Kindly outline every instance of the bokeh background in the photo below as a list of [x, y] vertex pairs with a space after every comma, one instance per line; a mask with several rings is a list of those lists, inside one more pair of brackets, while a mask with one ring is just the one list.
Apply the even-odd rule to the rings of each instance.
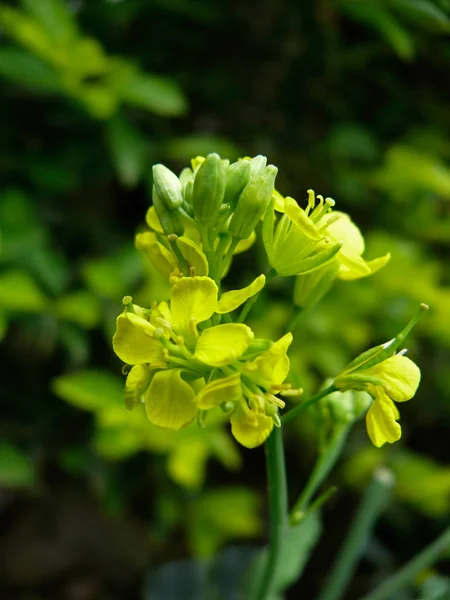
[[[378, 450], [369, 444], [362, 421], [353, 426], [342, 459], [329, 480], [340, 489], [324, 509], [324, 530], [300, 584], [286, 597], [314, 598], [374, 467], [384, 463], [397, 477], [394, 495], [371, 539], [346, 599], [356, 599], [429, 542], [448, 524], [450, 503], [450, 265], [450, 0], [317, 0], [309, 2], [193, 0], [4, 0], [0, 2], [0, 332], [1, 340], [0, 511], [0, 597], [9, 600], [116, 600], [125, 598], [172, 599], [164, 586], [174, 581], [174, 572], [158, 566], [192, 557], [198, 562], [178, 563], [179, 598], [188, 598], [189, 582], [208, 558], [221, 551], [223, 559], [214, 576], [225, 583], [223, 598], [230, 599], [234, 574], [265, 539], [267, 515], [263, 450], [238, 449], [223, 422], [170, 434], [150, 426], [141, 413], [123, 409], [121, 364], [111, 351], [111, 337], [124, 293], [145, 304], [166, 294], [165, 284], [142, 260], [132, 243], [135, 232], [144, 224], [151, 164], [161, 162], [179, 172], [193, 156], [215, 151], [227, 158], [264, 153], [279, 168], [278, 189], [304, 203], [308, 187], [336, 199], [338, 209], [350, 212], [366, 236], [368, 258], [392, 251], [391, 264], [370, 279], [336, 285], [328, 296], [299, 322], [292, 358], [293, 374], [309, 394], [363, 349], [390, 339], [407, 321], [420, 301], [432, 306], [408, 340], [409, 355], [422, 366], [422, 383], [414, 400], [402, 406], [403, 439], [395, 446]], [[313, 417], [304, 417], [285, 431], [292, 500], [304, 484], [318, 451]], [[279, 335], [291, 315], [292, 282], [278, 278], [254, 310], [251, 324], [260, 335]], [[261, 246], [256, 245], [233, 269], [229, 285], [244, 284], [265, 268]], [[438, 598], [423, 590], [424, 577], [396, 600]], [[450, 553], [438, 565], [433, 579], [443, 581]]]

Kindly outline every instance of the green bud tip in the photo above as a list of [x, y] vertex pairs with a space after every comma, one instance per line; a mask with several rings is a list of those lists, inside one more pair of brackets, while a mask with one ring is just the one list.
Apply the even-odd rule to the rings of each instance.
[[221, 404], [220, 405], [221, 410], [225, 413], [228, 414], [232, 413], [234, 411], [235, 407], [235, 403], [231, 401], [228, 401]]
[[127, 295], [123, 297], [122, 302], [125, 306], [126, 306], [131, 303], [132, 303], [132, 296], [128, 295]]

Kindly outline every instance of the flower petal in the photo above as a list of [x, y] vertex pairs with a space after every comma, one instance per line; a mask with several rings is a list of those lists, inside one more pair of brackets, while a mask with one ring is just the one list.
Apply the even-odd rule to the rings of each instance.
[[215, 407], [224, 402], [230, 401], [235, 402], [242, 398], [242, 390], [239, 373], [235, 373], [230, 376], [218, 379], [209, 383], [204, 387], [202, 389], [195, 399], [197, 406], [201, 409], [207, 410]]
[[[248, 363], [252, 371], [256, 373], [265, 381], [268, 386], [282, 384], [289, 372], [290, 362], [287, 355], [287, 351], [293, 339], [292, 333], [287, 333], [270, 347], [256, 358], [252, 363]], [[253, 365], [256, 365], [257, 369], [256, 372]]]
[[151, 373], [148, 365], [134, 365], [128, 374], [125, 385], [125, 405], [127, 409], [132, 410], [141, 404], [141, 398], [150, 383]]
[[414, 362], [405, 356], [397, 354], [368, 369], [361, 371], [361, 374], [377, 377], [383, 382], [383, 386], [389, 397], [398, 402], [405, 401], [411, 399], [414, 395], [420, 382], [420, 370]]
[[366, 415], [366, 425], [369, 437], [375, 446], [380, 447], [386, 443], [392, 443], [401, 438], [401, 426], [395, 421], [398, 416], [398, 412], [394, 404], [382, 390], [377, 393], [376, 398], [369, 409]]
[[250, 298], [261, 291], [265, 284], [265, 275], [260, 275], [248, 286], [239, 290], [232, 290], [221, 295], [217, 305], [216, 312], [220, 314], [228, 313], [236, 309]]
[[179, 429], [188, 425], [194, 420], [197, 414], [197, 407], [194, 401], [195, 394], [190, 385], [181, 378], [181, 369], [171, 369], [157, 372], [154, 376], [150, 385], [145, 395], [145, 405], [148, 418], [151, 422], [160, 427], [171, 429]]
[[133, 365], [147, 363], [160, 366], [165, 363], [164, 348], [159, 340], [153, 337], [155, 327], [143, 318], [133, 313], [124, 312], [116, 319], [116, 332], [113, 338], [113, 347], [115, 352], [123, 362]]
[[259, 414], [251, 410], [249, 407], [239, 404], [231, 416], [231, 431], [236, 440], [242, 445], [248, 448], [254, 448], [262, 444], [269, 436], [273, 428], [273, 419], [263, 414]]
[[326, 228], [325, 233], [331, 237], [337, 242], [342, 242], [343, 244], [341, 252], [348, 256], [360, 256], [363, 254], [365, 247], [365, 242], [360, 230], [347, 214], [338, 211], [334, 211], [325, 217], [330, 223]]
[[180, 236], [176, 242], [189, 267], [194, 267], [197, 276], [207, 276], [209, 268], [208, 262], [206, 256], [199, 245], [189, 238], [185, 236]]
[[209, 328], [203, 331], [197, 342], [194, 357], [205, 364], [212, 366], [223, 366], [231, 363], [239, 359], [248, 347], [250, 342], [255, 337], [252, 331], [247, 325], [231, 323], [229, 324], [224, 324]]
[[285, 213], [294, 224], [309, 238], [313, 240], [320, 240], [324, 237], [318, 230], [313, 222], [306, 213], [297, 203], [292, 197], [285, 197]]
[[239, 240], [239, 242], [236, 247], [233, 253], [233, 255], [239, 254], [244, 252], [248, 250], [254, 243], [256, 239], [256, 234], [254, 230], [249, 237], [245, 239]]
[[156, 236], [151, 232], [144, 232], [146, 233], [137, 234], [135, 238], [135, 246], [147, 255], [153, 267], [165, 278], [169, 278], [170, 275], [178, 265], [176, 259], [168, 249], [156, 240]]
[[152, 230], [162, 234], [164, 232], [155, 208], [153, 205], [147, 211], [145, 218], [147, 224]]
[[179, 330], [180, 333], [192, 331], [189, 325], [190, 322], [199, 323], [209, 319], [215, 311], [217, 303], [218, 289], [216, 283], [211, 279], [204, 276], [190, 278], [182, 277], [173, 285], [171, 293], [171, 310], [174, 328]]

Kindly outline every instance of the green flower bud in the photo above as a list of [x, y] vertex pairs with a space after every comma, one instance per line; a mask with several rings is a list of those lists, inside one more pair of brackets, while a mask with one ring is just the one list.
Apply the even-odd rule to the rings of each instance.
[[241, 160], [230, 165], [226, 170], [226, 186], [224, 199], [224, 203], [229, 205], [234, 208], [242, 191], [249, 181], [250, 173], [250, 161], [245, 160]]
[[250, 167], [250, 177], [253, 178], [255, 177], [265, 169], [267, 165], [267, 157], [262, 155], [258, 155], [249, 161]]
[[270, 203], [274, 187], [275, 180], [278, 170], [275, 166], [269, 165], [252, 177], [242, 192], [238, 200], [237, 205], [229, 225], [229, 233], [234, 237], [240, 239], [246, 239], [251, 235], [262, 216], [264, 215], [267, 208]]
[[155, 184], [153, 187], [152, 194], [153, 204], [164, 232], [167, 235], [171, 234], [182, 235], [184, 230], [181, 218], [178, 212], [169, 210], [160, 197], [156, 190]]
[[174, 211], [183, 204], [182, 184], [179, 179], [175, 174], [162, 164], [153, 165], [153, 179], [155, 188], [159, 197], [169, 211]]
[[199, 168], [194, 180], [193, 195], [193, 206], [195, 216], [200, 223], [204, 225], [211, 224], [215, 222], [217, 218], [219, 209], [224, 199], [226, 180], [225, 169], [225, 165], [219, 155], [215, 154], [209, 154]]
[[335, 280], [339, 267], [338, 261], [333, 259], [324, 265], [312, 271], [307, 272], [297, 276], [295, 281], [294, 294], [294, 305], [304, 310], [310, 308], [320, 301], [331, 288]]
[[192, 179], [186, 183], [186, 185], [184, 188], [184, 196], [185, 200], [188, 204], [192, 206], [193, 202], [193, 196], [194, 180]]

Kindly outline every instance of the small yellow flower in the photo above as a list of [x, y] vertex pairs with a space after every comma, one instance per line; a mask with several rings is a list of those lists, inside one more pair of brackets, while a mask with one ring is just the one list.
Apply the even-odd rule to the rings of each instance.
[[[371, 275], [384, 266], [391, 259], [389, 254], [368, 262], [362, 258], [365, 246], [363, 236], [358, 228], [345, 213], [332, 210], [335, 204], [334, 200], [317, 196], [319, 201], [316, 206], [316, 198], [313, 190], [308, 190], [308, 207], [304, 210], [290, 197], [284, 198], [284, 207], [281, 203], [282, 196], [276, 192], [273, 199], [272, 208], [267, 211], [263, 227], [263, 239], [271, 266], [282, 276], [288, 276], [308, 273], [327, 264], [331, 261], [337, 261], [338, 266], [337, 278], [351, 280]], [[275, 227], [275, 211], [283, 213]]]
[[374, 399], [366, 415], [366, 424], [369, 437], [375, 446], [380, 447], [386, 443], [392, 443], [401, 438], [401, 428], [398, 422], [399, 412], [394, 402], [401, 402], [409, 400], [414, 396], [420, 381], [420, 370], [414, 362], [401, 354], [396, 354], [368, 368], [361, 367], [353, 371], [342, 373], [335, 381], [335, 386], [342, 390], [350, 389], [367, 391]]
[[402, 402], [411, 399], [414, 395], [420, 382], [420, 371], [416, 364], [404, 355], [406, 350], [395, 353], [418, 320], [423, 312], [428, 310], [427, 304], [421, 304], [416, 314], [396, 337], [386, 343], [367, 350], [353, 360], [335, 380], [335, 386], [342, 391], [349, 390], [362, 390], [368, 392], [374, 400], [366, 415], [366, 423], [369, 436], [375, 446], [380, 447], [386, 443], [393, 443], [401, 437], [401, 428], [398, 422], [399, 412], [394, 402]]

